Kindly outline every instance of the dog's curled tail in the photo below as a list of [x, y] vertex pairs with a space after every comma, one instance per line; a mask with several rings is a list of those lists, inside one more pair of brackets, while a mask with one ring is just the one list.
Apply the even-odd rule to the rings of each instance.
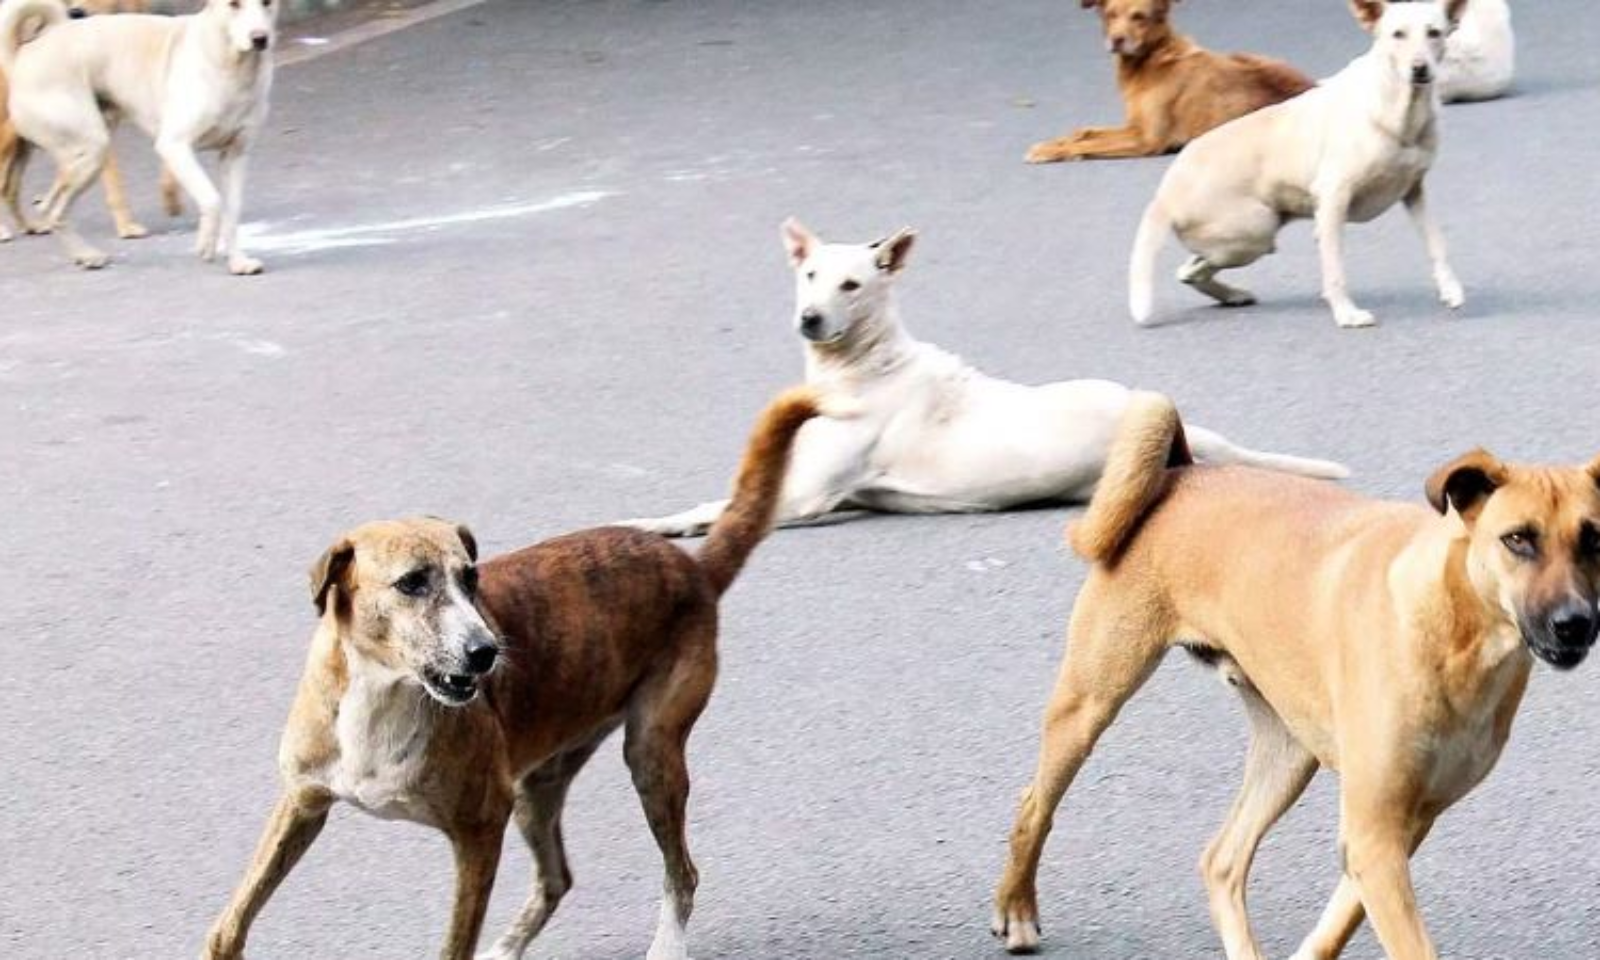
[[727, 508], [712, 526], [697, 559], [719, 595], [728, 589], [755, 548], [773, 525], [795, 435], [806, 422], [824, 412], [824, 400], [810, 388], [797, 387], [784, 391], [763, 410], [751, 434]]
[[1158, 393], [1135, 391], [1119, 423], [1118, 434], [1109, 451], [1106, 468], [1083, 518], [1069, 530], [1071, 546], [1086, 560], [1101, 563], [1113, 561], [1125, 547], [1147, 512], [1165, 490], [1168, 469], [1194, 464], [1178, 412], [1170, 399]]
[[1139, 226], [1130, 259], [1129, 276], [1129, 306], [1130, 314], [1135, 323], [1141, 325], [1148, 323], [1153, 313], [1154, 275], [1157, 257], [1171, 230], [1171, 222], [1162, 206], [1159, 195], [1146, 208]]
[[5, 0], [0, 5], [0, 68], [10, 75], [18, 51], [24, 43], [56, 25], [68, 19], [68, 9], [63, 0]]

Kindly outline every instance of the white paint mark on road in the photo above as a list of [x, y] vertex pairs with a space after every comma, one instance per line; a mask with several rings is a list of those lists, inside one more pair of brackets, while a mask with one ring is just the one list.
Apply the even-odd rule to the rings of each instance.
[[268, 357], [283, 357], [287, 352], [283, 346], [272, 341], [246, 338], [233, 338], [232, 342], [244, 352], [252, 355]]
[[316, 59], [380, 37], [482, 4], [487, 0], [437, 0], [431, 3], [376, 20], [369, 21], [329, 37], [319, 44], [304, 46], [279, 53], [275, 59], [275, 65], [282, 67]]
[[614, 194], [606, 191], [579, 191], [536, 202], [494, 206], [431, 217], [421, 217], [374, 223], [300, 230], [274, 234], [270, 223], [247, 224], [241, 228], [247, 247], [253, 251], [299, 254], [344, 248], [388, 245], [400, 242], [406, 234], [431, 233], [445, 228], [526, 217], [568, 209], [588, 207]]

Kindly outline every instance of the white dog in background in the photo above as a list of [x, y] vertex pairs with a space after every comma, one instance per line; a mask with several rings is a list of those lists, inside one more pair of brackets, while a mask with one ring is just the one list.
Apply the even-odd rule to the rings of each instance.
[[[104, 266], [109, 258], [83, 240], [66, 220], [73, 203], [104, 168], [116, 122], [126, 116], [155, 140], [157, 152], [200, 210], [197, 251], [207, 261], [224, 251], [233, 274], [258, 274], [263, 266], [238, 248], [237, 231], [242, 205], [247, 150], [265, 117], [273, 74], [271, 51], [278, 5], [269, 0], [210, 0], [194, 15], [175, 17], [128, 14], [71, 21], [63, 0], [5, 0], [0, 5], [0, 65], [11, 78], [11, 118], [22, 137], [50, 153], [57, 165], [57, 178], [42, 204], [46, 227], [59, 234], [74, 262], [89, 269]], [[221, 192], [200, 165], [196, 150], [216, 150], [220, 156]]]
[[1247, 265], [1274, 251], [1277, 232], [1290, 220], [1313, 217], [1321, 258], [1324, 296], [1341, 328], [1374, 325], [1374, 315], [1357, 307], [1347, 293], [1342, 240], [1347, 221], [1369, 222], [1402, 200], [1425, 240], [1440, 300], [1453, 310], [1465, 302], [1462, 287], [1448, 263], [1443, 235], [1428, 215], [1423, 184], [1437, 151], [1438, 79], [1447, 37], [1465, 7], [1465, 0], [1385, 3], [1381, 0], [1350, 0], [1358, 21], [1375, 36], [1371, 50], [1307, 93], [1224, 124], [1189, 144], [1174, 160], [1141, 222], [1130, 263], [1130, 311], [1136, 323], [1145, 324], [1152, 314], [1154, 263], [1167, 235], [1173, 231], [1194, 256], [1178, 270], [1178, 279], [1228, 307], [1255, 303], [1253, 294], [1215, 279], [1219, 270]]
[[1439, 84], [1443, 102], [1490, 100], [1502, 96], [1508, 91], [1514, 78], [1515, 60], [1515, 41], [1510, 10], [1506, 0], [1470, 0], [1456, 29], [1448, 38]]
[[[1097, 379], [1026, 386], [988, 377], [938, 347], [915, 340], [901, 324], [893, 288], [912, 248], [915, 234], [906, 230], [872, 244], [828, 244], [791, 219], [782, 225], [782, 238], [797, 280], [796, 326], [806, 345], [806, 383], [855, 407], [852, 416], [808, 422], [799, 433], [778, 509], [779, 523], [805, 522], [842, 510], [923, 513], [985, 512], [1034, 503], [1086, 501], [1098, 482], [1130, 393], [1125, 386]], [[1190, 426], [1187, 437], [1195, 454], [1212, 462], [1246, 463], [1319, 478], [1342, 478], [1349, 473], [1337, 463], [1246, 450], [1210, 431]], [[702, 534], [722, 513], [728, 501], [715, 501], [667, 518], [628, 520], [627, 524], [671, 536]]]

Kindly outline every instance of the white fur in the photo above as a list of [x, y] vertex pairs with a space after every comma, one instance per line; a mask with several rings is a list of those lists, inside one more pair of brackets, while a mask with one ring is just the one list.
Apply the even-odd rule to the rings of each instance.
[[[1446, 257], [1444, 237], [1428, 215], [1423, 183], [1438, 147], [1438, 74], [1450, 23], [1442, 3], [1388, 3], [1375, 27], [1372, 48], [1337, 74], [1299, 96], [1224, 124], [1190, 143], [1173, 162], [1142, 219], [1129, 266], [1128, 308], [1136, 323], [1147, 323], [1152, 311], [1156, 255], [1170, 230], [1196, 255], [1178, 270], [1178, 279], [1223, 304], [1233, 306], [1256, 302], [1253, 294], [1215, 279], [1217, 271], [1253, 263], [1274, 250], [1278, 232], [1286, 221], [1314, 217], [1322, 261], [1322, 293], [1340, 327], [1369, 327], [1377, 321], [1349, 299], [1344, 272], [1344, 226], [1349, 220], [1364, 224], [1403, 200], [1426, 244], [1441, 302], [1454, 310], [1466, 299]], [[1414, 82], [1419, 73], [1431, 82]]]
[[[200, 215], [196, 253], [208, 261], [225, 251], [231, 273], [258, 274], [263, 265], [238, 248], [237, 230], [241, 214], [247, 152], [265, 118], [273, 74], [272, 53], [278, 4], [263, 0], [209, 0], [198, 13], [180, 18], [124, 14], [66, 22], [61, 0], [6, 0], [0, 7], [0, 64], [11, 74], [11, 115], [19, 134], [51, 153], [58, 166], [58, 185], [45, 200], [45, 219], [78, 264], [93, 269], [107, 264], [108, 258], [77, 235], [66, 220], [72, 204], [103, 167], [114, 121], [125, 116], [155, 140], [157, 152], [195, 203]], [[196, 150], [218, 150], [222, 187], [220, 191], [198, 162]], [[18, 31], [35, 15], [50, 21], [41, 36], [17, 48]]]
[[1456, 30], [1448, 38], [1440, 83], [1441, 98], [1446, 102], [1487, 100], [1503, 96], [1511, 87], [1515, 70], [1515, 41], [1510, 8], [1505, 0], [1470, 0]]
[[[993, 511], [1035, 502], [1083, 502], [1099, 480], [1130, 391], [1125, 386], [1103, 380], [1075, 380], [1030, 387], [987, 376], [941, 348], [915, 340], [902, 326], [893, 290], [894, 278], [904, 267], [914, 236], [908, 230], [875, 244], [826, 244], [792, 220], [783, 229], [797, 283], [796, 326], [807, 340], [806, 380], [826, 397], [847, 399], [852, 408], [844, 418], [820, 418], [805, 424], [797, 438], [778, 513], [780, 524], [809, 521], [839, 510], [862, 509], [906, 513], [948, 513]], [[1214, 461], [1248, 463], [1332, 479], [1348, 475], [1339, 464], [1248, 451], [1203, 428], [1189, 427], [1189, 438], [1197, 456]], [[722, 513], [727, 501], [714, 501], [673, 516], [626, 521], [630, 525], [673, 536], [703, 533]]]

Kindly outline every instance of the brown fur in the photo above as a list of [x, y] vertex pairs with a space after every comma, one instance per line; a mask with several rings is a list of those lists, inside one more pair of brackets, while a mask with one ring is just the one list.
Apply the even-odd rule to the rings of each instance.
[[[20, 139], [11, 123], [8, 104], [10, 89], [4, 71], [0, 69], [0, 197], [23, 233], [34, 234], [46, 232], [46, 228], [26, 214], [21, 201], [22, 181], [31, 147], [27, 142]], [[114, 153], [109, 154], [101, 177], [107, 206], [113, 218], [118, 235], [126, 240], [147, 236], [147, 230], [133, 217], [127, 201], [123, 180]], [[92, 15], [148, 12], [149, 0], [79, 0], [69, 5]], [[163, 166], [160, 184], [160, 191], [164, 210], [171, 216], [180, 216], [183, 210], [177, 182]], [[5, 237], [5, 224], [0, 221], [0, 240]]]
[[1084, 127], [1067, 136], [1033, 145], [1026, 157], [1031, 164], [1083, 159], [1146, 157], [1173, 152], [1204, 133], [1231, 120], [1303, 93], [1314, 85], [1312, 80], [1284, 62], [1249, 54], [1220, 54], [1208, 51], [1170, 27], [1171, 0], [1083, 0], [1084, 8], [1099, 7], [1108, 45], [1123, 44], [1117, 58], [1117, 82], [1127, 113], [1124, 125], [1118, 128]]
[[[376, 764], [381, 777], [414, 768], [414, 776], [376, 812], [437, 826], [451, 838], [458, 864], [455, 906], [442, 957], [464, 960], [473, 956], [498, 862], [505, 823], [513, 816], [536, 861], [535, 887], [507, 939], [525, 942], [537, 934], [572, 884], [559, 829], [568, 785], [603, 741], [620, 726], [625, 730], [624, 755], [664, 860], [669, 906], [682, 923], [688, 920], [698, 876], [686, 844], [687, 739], [711, 692], [717, 671], [717, 604], [721, 595], [769, 527], [793, 436], [818, 410], [810, 392], [785, 392], [762, 414], [746, 454], [732, 505], [698, 561], [658, 535], [622, 528], [602, 528], [561, 536], [480, 564], [476, 607], [499, 636], [499, 666], [483, 678], [476, 699], [449, 709], [430, 702], [414, 680], [388, 695], [404, 717], [424, 716], [425, 727], [398, 758]], [[286, 788], [242, 884], [207, 938], [205, 957], [240, 958], [252, 920], [320, 830], [334, 801], [362, 797], [359, 787], [342, 787], [340, 716], [352, 723], [355, 673], [419, 677], [436, 630], [394, 586], [418, 566], [458, 579], [471, 565], [476, 546], [466, 529], [434, 519], [370, 524], [342, 536], [313, 567], [310, 590], [322, 617], [279, 753]], [[404, 743], [404, 738], [386, 734], [367, 741]]]
[[1295, 957], [1332, 960], [1369, 913], [1387, 956], [1400, 960], [1433, 960], [1438, 957], [1418, 912], [1408, 862], [1438, 816], [1488, 776], [1507, 738], [1536, 658], [1566, 670], [1588, 655], [1600, 618], [1600, 458], [1575, 469], [1508, 464], [1478, 449], [1440, 468], [1425, 485], [1429, 507], [1367, 500], [1338, 487], [1243, 467], [1170, 466], [1179, 427], [1169, 408], [1151, 400], [1131, 415], [1075, 543], [1095, 561], [1073, 611], [1065, 660], [1045, 715], [1038, 769], [1016, 818], [1008, 864], [997, 893], [995, 928], [1015, 953], [1038, 946], [1037, 868], [1056, 808], [1097, 739], [1174, 645], [1198, 650], [1240, 695], [1252, 732], [1243, 786], [1229, 818], [1200, 861], [1212, 914], [1229, 960], [1261, 960], [1245, 909], [1245, 885], [1257, 845], [1322, 766], [1339, 771], [1345, 874], [1326, 913]]

